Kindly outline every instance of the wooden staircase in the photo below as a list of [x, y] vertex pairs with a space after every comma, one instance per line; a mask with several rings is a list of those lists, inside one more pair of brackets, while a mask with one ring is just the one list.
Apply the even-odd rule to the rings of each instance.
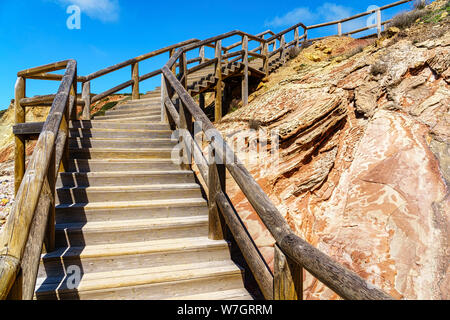
[[[187, 91], [192, 95], [198, 94], [210, 90], [216, 86], [218, 79], [215, 74], [214, 66], [210, 66], [197, 71], [188, 76], [188, 82]], [[241, 77], [244, 66], [241, 62], [232, 62], [230, 63], [224, 62], [222, 68], [222, 75], [224, 80], [230, 77]], [[263, 78], [265, 75], [263, 66], [261, 60], [254, 60], [249, 63], [249, 70], [254, 77]], [[278, 56], [274, 56], [269, 59], [268, 65], [269, 69], [270, 74], [283, 65], [282, 59]]]
[[[0, 234], [0, 299], [238, 299], [297, 300], [303, 298], [303, 275], [305, 270], [344, 299], [376, 299], [389, 300], [393, 298], [344, 267], [294, 233], [288, 223], [212, 124], [203, 93], [214, 92], [214, 119], [219, 122], [230, 103], [230, 99], [236, 86], [240, 86], [242, 106], [248, 105], [248, 93], [256, 83], [285, 63], [289, 58], [291, 48], [298, 49], [308, 44], [307, 30], [311, 28], [299, 23], [276, 34], [269, 30], [256, 35], [235, 30], [204, 40], [192, 39], [150, 52], [84, 76], [78, 75], [77, 60], [70, 59], [19, 71], [15, 89], [15, 201], [12, 211]], [[234, 181], [275, 240], [273, 270], [270, 269], [227, 194], [226, 176]], [[131, 99], [91, 121], [90, 116], [91, 105], [128, 87], [132, 88]], [[126, 67], [131, 67], [131, 79], [95, 95], [91, 94], [91, 81]], [[26, 98], [26, 79], [61, 81], [56, 94]], [[170, 58], [161, 68], [145, 74], [139, 72], [139, 62], [168, 53]], [[26, 109], [35, 106], [51, 106], [46, 122], [25, 122]], [[179, 141], [193, 151], [196, 174], [186, 164], [182, 167], [171, 161], [174, 157], [188, 161], [189, 156], [177, 150]], [[139, 83], [160, 75], [162, 88], [149, 93], [141, 99]], [[195, 141], [194, 121], [209, 145], [207, 157]], [[26, 141], [38, 139], [27, 168], [25, 164]], [[183, 139], [172, 139], [172, 130], [183, 129]], [[206, 186], [207, 195], [195, 179], [200, 175]], [[247, 283], [243, 281], [244, 272], [234, 261], [245, 265]], [[205, 55], [205, 48], [214, 48], [214, 57]], [[231, 42], [237, 38], [237, 42], [224, 48], [221, 41]], [[287, 42], [285, 36], [292, 31], [294, 40]], [[163, 109], [167, 123], [160, 120]], [[65, 69], [64, 75], [51, 72]], [[43, 246], [49, 251], [41, 256]], [[299, 36], [299, 28], [303, 28], [303, 36]]]
[[[161, 106], [159, 89], [148, 94], [147, 98], [122, 104], [91, 121], [71, 121], [69, 142], [70, 154], [70, 171], [59, 174], [56, 187], [58, 205], [56, 207], [56, 250], [43, 255], [39, 269], [35, 295], [35, 299], [252, 299], [243, 282], [243, 271], [231, 260], [229, 246], [225, 240], [208, 240], [208, 207], [192, 171], [183, 169], [171, 161], [171, 153], [178, 141], [170, 139], [172, 132], [167, 124], [161, 122]], [[80, 282], [69, 288], [71, 282], [72, 270], [80, 270]]]

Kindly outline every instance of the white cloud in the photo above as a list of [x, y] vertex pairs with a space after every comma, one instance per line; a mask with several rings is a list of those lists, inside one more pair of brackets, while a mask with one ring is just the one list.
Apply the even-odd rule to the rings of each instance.
[[266, 26], [273, 27], [291, 26], [300, 22], [307, 24], [323, 22], [341, 19], [352, 15], [352, 8], [347, 7], [328, 2], [323, 4], [323, 5], [312, 10], [307, 7], [300, 7], [293, 10], [281, 16], [277, 16], [271, 20], [265, 23]]
[[72, 5], [76, 5], [80, 7], [82, 13], [87, 15], [93, 19], [97, 19], [103, 22], [113, 22], [119, 20], [119, 13], [120, 9], [118, 0], [55, 0], [59, 3], [65, 6]]
[[282, 16], [277, 16], [272, 20], [265, 23], [266, 26], [278, 27], [292, 25], [302, 22], [307, 23], [315, 19], [315, 14], [311, 12], [309, 8], [304, 7], [300, 7], [293, 10], [289, 12]]

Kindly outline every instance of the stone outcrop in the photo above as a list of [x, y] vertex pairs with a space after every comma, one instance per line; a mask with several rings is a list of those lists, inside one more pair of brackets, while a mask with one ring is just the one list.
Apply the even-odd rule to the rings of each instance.
[[[450, 34], [448, 24], [441, 27], [448, 29], [440, 37], [415, 43], [392, 32], [376, 42], [350, 54], [347, 52], [356, 46], [351, 38], [331, 38], [307, 49], [278, 72], [270, 76], [267, 83], [250, 98], [251, 104], [228, 115], [216, 126], [230, 138], [235, 132], [248, 129], [248, 121], [258, 121], [266, 131], [277, 130], [280, 142], [280, 164], [268, 171], [257, 162], [246, 164], [248, 169], [275, 204], [297, 234], [324, 252], [396, 298], [411, 299], [449, 299], [449, 202], [450, 68]], [[273, 240], [239, 189], [228, 179], [227, 183], [228, 193], [269, 265], [273, 262]], [[307, 273], [304, 285], [306, 299], [337, 299], [336, 295]], [[238, 151], [240, 157], [250, 158], [244, 149]], [[310, 59], [316, 49], [321, 59]], [[324, 48], [333, 53], [324, 60]]]

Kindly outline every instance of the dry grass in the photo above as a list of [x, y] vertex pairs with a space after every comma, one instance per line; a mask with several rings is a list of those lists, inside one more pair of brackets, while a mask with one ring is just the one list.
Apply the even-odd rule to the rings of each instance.
[[417, 9], [419, 10], [415, 10], [407, 12], [403, 12], [395, 16], [389, 24], [389, 27], [396, 27], [400, 29], [405, 29], [411, 26], [419, 19], [423, 17], [429, 13], [429, 11], [425, 9]]
[[292, 59], [296, 57], [300, 54], [301, 50], [300, 48], [296, 47], [290, 47], [287, 51], [289, 58]]

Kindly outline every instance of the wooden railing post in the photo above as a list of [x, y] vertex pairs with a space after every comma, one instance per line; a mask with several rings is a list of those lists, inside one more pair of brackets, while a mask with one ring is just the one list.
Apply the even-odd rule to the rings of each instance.
[[[176, 50], [175, 48], [174, 48], [170, 50], [169, 54], [169, 58], [170, 58], [175, 54]], [[176, 64], [174, 64], [171, 69], [172, 72], [175, 76], [176, 74]]]
[[140, 99], [139, 90], [139, 63], [136, 62], [131, 65], [132, 69], [132, 78], [133, 82], [132, 89], [132, 100], [135, 100]]
[[216, 79], [217, 77], [217, 82], [215, 90], [215, 120], [216, 122], [221, 120], [222, 118], [222, 92], [223, 88], [222, 71], [222, 50], [221, 39], [216, 42], [215, 54], [215, 58], [217, 58], [215, 74]]
[[280, 56], [281, 61], [283, 64], [285, 63], [286, 49], [285, 35], [282, 35], [281, 38], [280, 49], [281, 47]]
[[340, 21], [338, 24], [338, 36], [342, 36], [342, 24]]
[[189, 111], [181, 100], [179, 98], [179, 106], [180, 128], [180, 140], [183, 139], [182, 150], [180, 155], [182, 159], [182, 163], [181, 167], [186, 170], [191, 170], [192, 160], [193, 147], [191, 144], [190, 146], [186, 144], [186, 138], [181, 136], [184, 134], [193, 136], [193, 125], [192, 116]]
[[216, 197], [221, 190], [225, 194], [226, 184], [226, 173], [224, 164], [217, 164], [215, 157], [216, 156], [214, 147], [213, 146], [213, 141], [211, 141], [211, 146], [210, 155], [208, 169], [208, 192], [209, 222], [209, 239], [214, 240], [224, 240], [224, 223], [223, 218], [220, 213], [216, 201]]
[[264, 43], [262, 46], [263, 47], [262, 52], [262, 53], [264, 56], [263, 65], [263, 69], [266, 76], [270, 75], [269, 74], [269, 64], [268, 47], [268, 43]]
[[55, 196], [56, 174], [55, 170], [56, 156], [56, 150], [54, 150], [51, 156], [47, 173], [47, 180], [52, 201], [51, 201], [48, 214], [47, 229], [45, 235], [44, 244], [46, 253], [51, 252], [55, 249]]
[[84, 102], [84, 106], [83, 110], [82, 115], [83, 120], [89, 120], [91, 119], [90, 112], [91, 98], [90, 81], [89, 81], [82, 83], [82, 99]]
[[199, 107], [202, 109], [206, 108], [205, 107], [205, 97], [204, 93], [200, 93], [199, 96]]
[[273, 296], [274, 300], [303, 300], [303, 268], [294, 262], [287, 256], [282, 251], [276, 243], [274, 246], [274, 292]]
[[296, 28], [295, 29], [294, 34], [294, 38], [296, 47], [299, 47], [299, 27], [298, 27]]
[[248, 105], [248, 36], [244, 36], [242, 42], [242, 50], [244, 50], [244, 52], [242, 62], [244, 66], [242, 84], [242, 103], [244, 107]]
[[[66, 121], [73, 120], [77, 120], [78, 116], [77, 111], [77, 89], [78, 91], [77, 84], [77, 71], [75, 68], [75, 77], [73, 82], [70, 88], [70, 95], [67, 108], [66, 108], [69, 113], [70, 117], [66, 119]], [[73, 102], [72, 106], [70, 102], [71, 98]]]
[[382, 25], [381, 14], [381, 10], [378, 8], [376, 12], [377, 16], [377, 33], [379, 39], [381, 37]]
[[179, 60], [179, 77], [180, 81], [182, 84], [184, 89], [187, 89], [187, 61], [186, 54], [187, 53], [183, 52], [180, 57]]
[[[228, 54], [228, 50], [225, 50], [224, 48], [223, 52], [223, 56], [224, 55]], [[224, 62], [228, 62], [228, 59], [224, 59]]]
[[[16, 196], [25, 172], [25, 158], [26, 142], [23, 136], [16, 135], [15, 138], [14, 165], [15, 163], [15, 179], [14, 183]], [[24, 77], [19, 77], [16, 82], [15, 87], [15, 99], [14, 103], [15, 117], [15, 124], [24, 123], [25, 121], [25, 109], [20, 104], [20, 99], [25, 98], [26, 88], [26, 81]]]
[[201, 60], [200, 64], [205, 62], [206, 61], [205, 56], [205, 46], [201, 46], [199, 50], [199, 56], [201, 59]]
[[161, 74], [161, 114], [161, 122], [166, 122], [168, 119], [166, 114], [165, 101], [166, 96], [165, 79], [163, 74]]
[[301, 46], [306, 47], [307, 42], [308, 38], [308, 30], [305, 26], [304, 31], [303, 45]]

